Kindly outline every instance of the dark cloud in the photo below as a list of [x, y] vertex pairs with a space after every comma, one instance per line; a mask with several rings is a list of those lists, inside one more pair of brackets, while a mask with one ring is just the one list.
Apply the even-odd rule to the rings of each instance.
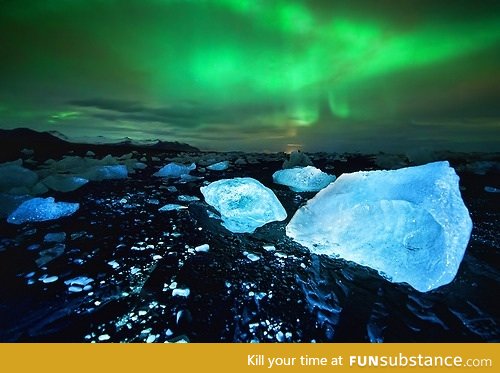
[[67, 103], [75, 106], [95, 108], [100, 109], [114, 111], [126, 113], [131, 112], [136, 112], [142, 110], [142, 106], [139, 102], [135, 101], [127, 100], [109, 99], [101, 98], [97, 98], [93, 99], [77, 100], [72, 100]]
[[155, 122], [181, 126], [197, 126], [203, 121], [207, 121], [212, 120], [221, 115], [217, 111], [204, 108], [197, 105], [191, 104], [161, 107], [150, 107], [137, 101], [100, 98], [95, 99], [77, 100], [68, 101], [68, 104], [82, 108], [98, 109], [89, 114], [94, 117], [106, 120], [113, 121], [123, 120], [137, 122]]
[[219, 109], [212, 109], [193, 102], [185, 102], [180, 104], [161, 107], [151, 107], [141, 102], [134, 100], [126, 100], [103, 98], [91, 98], [93, 99], [72, 100], [67, 103], [78, 108], [90, 109], [87, 115], [107, 121], [129, 121], [141, 123], [150, 122], [162, 123], [174, 126], [198, 128], [204, 124], [226, 123], [223, 130], [233, 130], [231, 123], [247, 123], [251, 121], [251, 125], [243, 126], [237, 126], [240, 133], [253, 134], [276, 129], [276, 123], [263, 124], [258, 122], [259, 116], [284, 110], [282, 105], [270, 103], [260, 105], [250, 104], [239, 104]]

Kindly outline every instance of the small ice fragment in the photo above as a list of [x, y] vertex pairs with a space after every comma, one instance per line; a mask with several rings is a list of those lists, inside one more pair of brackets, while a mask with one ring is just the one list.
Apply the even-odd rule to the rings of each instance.
[[110, 339], [110, 336], [107, 334], [102, 334], [104, 335], [100, 335], [98, 338], [99, 341], [105, 341]]
[[280, 331], [276, 334], [276, 338], [278, 342], [283, 342], [285, 341], [285, 337], [283, 332], [281, 331]]
[[183, 336], [185, 337], [182, 337], [176, 340], [174, 343], [182, 344], [185, 343], [189, 343], [189, 339], [188, 341], [187, 337]]
[[177, 210], [188, 209], [186, 208], [188, 207], [177, 204], [167, 204], [157, 210], [160, 211], [172, 211]]
[[190, 175], [189, 174], [185, 174], [180, 176], [180, 182], [183, 183], [188, 183], [197, 181], [203, 179], [203, 177], [199, 177]]
[[172, 178], [178, 178], [188, 174], [193, 170], [197, 168], [196, 167], [195, 163], [190, 164], [192, 165], [187, 166], [175, 163], [170, 163], [165, 166], [161, 168], [158, 172], [154, 173], [153, 176]]
[[275, 251], [276, 249], [274, 245], [264, 245], [263, 248], [267, 251]]
[[77, 285], [81, 287], [83, 287], [89, 284], [94, 281], [93, 279], [88, 277], [83, 276], [79, 276], [65, 281], [63, 282], [67, 285]]
[[146, 343], [153, 343], [156, 339], [156, 335], [149, 335], [146, 340]]
[[259, 292], [254, 294], [256, 300], [260, 300], [264, 298], [267, 294], [264, 292]]
[[484, 189], [486, 192], [493, 193], [500, 193], [500, 188], [497, 188], [489, 186], [485, 186]]
[[195, 247], [194, 250], [198, 252], [208, 252], [210, 248], [209, 244], [202, 244], [202, 245]]
[[58, 232], [56, 233], [47, 233], [44, 237], [44, 241], [47, 242], [59, 242], [57, 243], [63, 242], [66, 238], [66, 233], [64, 232]]
[[260, 259], [261, 259], [258, 255], [251, 253], [250, 253], [246, 255], [248, 259], [252, 261], [256, 261]]
[[32, 149], [24, 148], [20, 151], [23, 155], [28, 156], [30, 156], [34, 154], [34, 150]]
[[176, 317], [176, 322], [178, 325], [182, 322], [180, 321], [190, 321], [191, 317], [191, 315], [189, 311], [183, 310], [181, 310], [177, 312]]
[[190, 289], [188, 288], [183, 289], [181, 288], [177, 288], [173, 290], [172, 295], [172, 296], [176, 296], [187, 297], [190, 295]]
[[40, 280], [44, 283], [50, 283], [54, 282], [58, 280], [58, 276], [57, 276], [53, 275], [55, 276], [51, 276], [40, 278]]
[[120, 267], [119, 263], [114, 260], [107, 263], [107, 264], [111, 266], [114, 269], [116, 269]]
[[215, 171], [221, 171], [226, 170], [229, 166], [229, 161], [222, 161], [208, 166], [206, 167], [208, 170]]
[[199, 198], [195, 196], [185, 195], [179, 195], [177, 199], [182, 202], [190, 202], [197, 201], [201, 200]]

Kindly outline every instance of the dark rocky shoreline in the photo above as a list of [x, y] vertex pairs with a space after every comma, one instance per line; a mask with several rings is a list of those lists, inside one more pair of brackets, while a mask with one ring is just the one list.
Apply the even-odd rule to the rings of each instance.
[[[147, 168], [137, 171], [126, 179], [91, 182], [72, 192], [49, 192], [56, 200], [79, 202], [81, 207], [74, 215], [56, 220], [15, 225], [0, 221], [0, 340], [6, 342], [177, 342], [479, 342], [500, 340], [499, 314], [496, 298], [500, 282], [499, 194], [485, 192], [484, 186], [497, 186], [499, 171], [494, 167], [483, 173], [474, 162], [499, 162], [496, 155], [447, 155], [461, 178], [462, 195], [474, 223], [471, 239], [457, 276], [452, 283], [427, 293], [420, 293], [407, 285], [390, 283], [371, 269], [338, 259], [315, 255], [286, 237], [284, 228], [294, 212], [316, 193], [296, 193], [272, 182], [272, 173], [281, 168], [286, 154], [215, 153], [101, 145], [64, 145], [30, 139], [31, 143], [17, 144], [11, 154], [3, 153], [3, 160], [32, 159], [31, 167], [35, 168], [49, 158], [58, 159], [64, 154], [83, 155], [90, 149], [97, 159], [108, 154], [118, 157], [131, 151], [146, 159]], [[272, 189], [287, 211], [288, 219], [258, 228], [254, 234], [232, 234], [207, 214], [208, 207], [199, 189], [203, 182], [240, 176], [253, 177]], [[316, 167], [335, 174], [382, 168], [380, 160], [387, 162], [387, 155], [309, 154]], [[169, 161], [204, 163], [209, 159], [229, 160], [231, 166], [225, 171], [196, 170], [191, 174], [205, 178], [187, 184], [151, 175]], [[185, 210], [158, 213], [158, 208], [167, 203], [178, 203], [178, 195], [197, 196], [201, 201], [191, 202]], [[73, 293], [66, 282], [79, 277], [91, 278], [90, 287]], [[44, 242], [45, 234], [66, 232], [63, 242]], [[390, 160], [396, 169], [409, 160], [394, 155]], [[201, 244], [210, 244], [208, 252], [198, 252], [193, 249]], [[34, 155], [19, 154], [23, 148], [34, 149]], [[168, 191], [174, 185], [178, 191]]]

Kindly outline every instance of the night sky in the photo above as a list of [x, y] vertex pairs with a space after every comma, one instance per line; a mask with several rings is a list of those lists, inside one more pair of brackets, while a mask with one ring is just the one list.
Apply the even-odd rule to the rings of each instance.
[[500, 1], [433, 1], [227, 0], [122, 0], [0, 0], [0, 128], [24, 127], [58, 131], [71, 138], [103, 136], [117, 138], [178, 140], [208, 150], [284, 151], [296, 144], [306, 151], [425, 151], [435, 149], [470, 151], [500, 151]]

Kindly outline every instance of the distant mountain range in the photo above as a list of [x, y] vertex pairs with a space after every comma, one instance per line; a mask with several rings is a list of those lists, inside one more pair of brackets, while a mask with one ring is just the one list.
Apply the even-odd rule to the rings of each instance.
[[62, 155], [72, 151], [76, 154], [83, 154], [90, 150], [97, 154], [101, 154], [105, 155], [109, 153], [137, 151], [158, 153], [165, 152], [198, 152], [200, 149], [184, 143], [155, 140], [137, 141], [127, 137], [119, 140], [110, 140], [103, 137], [78, 139], [72, 141], [58, 131], [40, 132], [26, 128], [18, 128], [10, 130], [4, 130], [0, 129], [0, 159], [4, 161], [18, 159], [21, 155], [21, 150], [26, 149], [34, 150], [35, 156], [43, 157], [54, 157]]

